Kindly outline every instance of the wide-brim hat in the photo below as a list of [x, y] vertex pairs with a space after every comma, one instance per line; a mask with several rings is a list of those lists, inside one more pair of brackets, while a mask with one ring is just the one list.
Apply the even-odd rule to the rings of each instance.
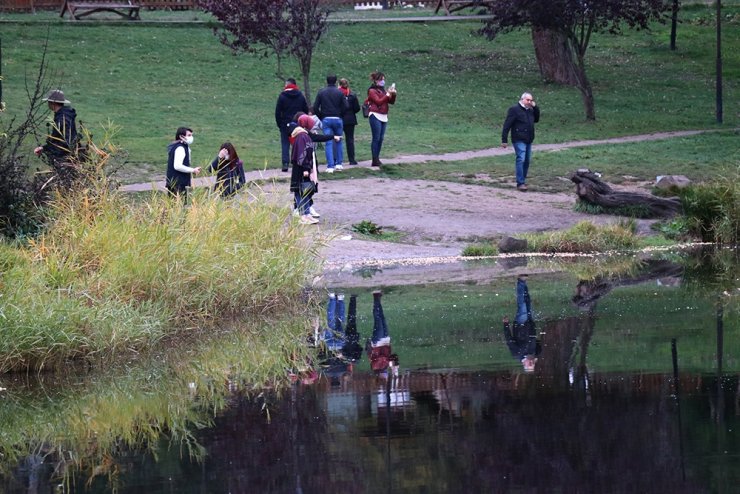
[[70, 101], [65, 99], [64, 92], [58, 89], [50, 91], [46, 98], [43, 98], [43, 101], [45, 101], [63, 104], [70, 104]]

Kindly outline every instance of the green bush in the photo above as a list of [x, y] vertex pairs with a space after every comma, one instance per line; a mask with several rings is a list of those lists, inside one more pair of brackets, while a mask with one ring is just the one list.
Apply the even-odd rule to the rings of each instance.
[[383, 232], [382, 227], [369, 220], [364, 220], [352, 225], [352, 231], [365, 235], [374, 236], [380, 236]]
[[740, 166], [731, 174], [722, 175], [714, 182], [690, 186], [680, 191], [680, 195], [689, 230], [704, 241], [737, 246], [740, 236]]

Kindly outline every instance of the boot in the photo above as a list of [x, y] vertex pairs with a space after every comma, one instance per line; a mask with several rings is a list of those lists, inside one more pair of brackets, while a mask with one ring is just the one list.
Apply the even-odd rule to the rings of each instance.
[[373, 156], [371, 166], [375, 167], [379, 167], [381, 164], [379, 157], [375, 156]]

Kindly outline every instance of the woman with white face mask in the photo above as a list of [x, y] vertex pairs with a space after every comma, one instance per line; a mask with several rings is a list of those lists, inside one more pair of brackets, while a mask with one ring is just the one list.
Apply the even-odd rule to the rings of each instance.
[[200, 174], [201, 167], [191, 167], [190, 146], [193, 142], [193, 133], [191, 128], [181, 127], [176, 130], [175, 140], [168, 147], [168, 161], [166, 175], [166, 189], [173, 195], [186, 197], [187, 192], [187, 188], [191, 186], [191, 178], [193, 174]]
[[239, 157], [233, 145], [229, 142], [226, 142], [221, 145], [217, 156], [212, 162], [208, 171], [216, 171], [216, 183], [213, 191], [221, 194], [225, 198], [229, 197], [235, 194], [246, 183], [243, 162]]

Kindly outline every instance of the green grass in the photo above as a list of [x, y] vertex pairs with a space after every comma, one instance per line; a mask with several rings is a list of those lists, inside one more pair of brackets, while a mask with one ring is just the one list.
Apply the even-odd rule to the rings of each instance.
[[[652, 31], [613, 36], [595, 35], [587, 60], [596, 98], [597, 123], [586, 123], [576, 89], [541, 83], [527, 32], [511, 33], [491, 42], [472, 34], [478, 22], [333, 24], [315, 54], [311, 83], [313, 93], [322, 86], [325, 73], [332, 71], [350, 79], [355, 90], [364, 93], [370, 71], [381, 68], [399, 88], [399, 101], [391, 111], [384, 156], [479, 149], [496, 145], [505, 111], [525, 88], [536, 94], [544, 114], [538, 128], [538, 142], [553, 142], [692, 128], [714, 128], [714, 26], [701, 20], [712, 16], [710, 8], [698, 6], [683, 10], [677, 52], [668, 50], [668, 26], [656, 25]], [[195, 131], [194, 160], [205, 165], [225, 139], [234, 142], [250, 169], [279, 166], [279, 142], [273, 119], [275, 101], [282, 84], [275, 74], [275, 60], [233, 54], [218, 43], [207, 24], [77, 23], [56, 20], [51, 13], [35, 15], [5, 15], [11, 19], [40, 19], [45, 22], [3, 24], [3, 94], [11, 114], [24, 110], [24, 76], [36, 70], [47, 29], [50, 37], [49, 58], [62, 86], [83, 120], [94, 130], [109, 119], [121, 126], [121, 146], [129, 152], [129, 162], [121, 175], [128, 181], [144, 181], [163, 173], [166, 147], [178, 125], [191, 125]], [[730, 19], [724, 26], [725, 127], [738, 126], [738, 83], [740, 72], [740, 40], [736, 5], [724, 8]], [[358, 159], [369, 158], [369, 130], [363, 121], [357, 128]], [[203, 14], [188, 12], [178, 14], [183, 20], [204, 19]], [[297, 66], [289, 62], [285, 72], [297, 76]], [[653, 161], [643, 154], [642, 163]]]

